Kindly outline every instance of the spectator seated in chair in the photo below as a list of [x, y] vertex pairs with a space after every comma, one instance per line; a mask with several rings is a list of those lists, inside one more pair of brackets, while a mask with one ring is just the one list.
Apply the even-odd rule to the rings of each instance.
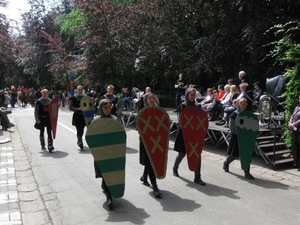
[[222, 108], [222, 115], [223, 115], [222, 119], [216, 122], [216, 125], [224, 125], [226, 121], [224, 119], [225, 116], [224, 115], [225, 112], [229, 114], [230, 114], [231, 109], [233, 104], [234, 99], [238, 99], [237, 98], [239, 95], [239, 91], [236, 85], [230, 85], [230, 95], [228, 103], [223, 105]]
[[144, 93], [145, 92], [140, 91], [138, 88], [134, 87], [133, 88], [132, 104], [133, 105], [132, 110], [132, 111], [136, 113], [138, 112], [138, 108], [139, 102], [140, 102], [142, 97]]
[[227, 128], [228, 128], [229, 121], [231, 113], [233, 113], [236, 109], [237, 111], [237, 101], [239, 100], [235, 99], [234, 99], [232, 103], [232, 106], [226, 107], [224, 110], [223, 116], [222, 120], [221, 120], [217, 122], [216, 121], [216, 125], [222, 125]]
[[202, 108], [204, 111], [208, 111], [208, 107], [210, 106], [213, 101], [215, 97], [214, 98], [213, 90], [212, 88], [208, 88], [207, 90], [207, 94], [203, 100], [199, 103]]
[[224, 106], [228, 105], [230, 98], [230, 87], [231, 86], [227, 85], [224, 87], [223, 85], [219, 85], [218, 88], [218, 92], [215, 96], [215, 98], [208, 108], [209, 118], [210, 121], [215, 121], [223, 111], [223, 106]]
[[132, 96], [132, 93], [127, 89], [129, 88], [122, 88], [122, 110], [128, 110], [126, 109], [131, 107]]
[[260, 82], [256, 82], [253, 84], [254, 88], [253, 93], [253, 97], [254, 105], [255, 109], [257, 109], [259, 104], [260, 97], [262, 96], [263, 92], [261, 88], [261, 86]]

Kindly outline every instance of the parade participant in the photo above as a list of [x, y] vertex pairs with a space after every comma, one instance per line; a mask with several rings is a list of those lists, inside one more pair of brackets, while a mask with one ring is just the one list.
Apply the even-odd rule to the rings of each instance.
[[74, 112], [73, 114], [72, 121], [72, 125], [76, 127], [77, 135], [77, 145], [81, 148], [79, 149], [83, 149], [83, 143], [82, 138], [84, 131], [85, 126], [86, 126], [82, 111], [80, 104], [80, 102], [84, 95], [83, 94], [83, 87], [80, 85], [78, 85], [76, 90], [77, 92], [78, 93], [74, 96], [70, 98], [69, 110]]
[[[178, 152], [178, 154], [175, 160], [173, 168], [173, 175], [177, 177], [179, 177], [178, 169], [179, 165], [185, 156], [186, 152], [183, 135], [182, 126], [179, 120], [179, 128], [177, 132], [175, 141], [174, 146], [174, 150]], [[196, 95], [196, 91], [194, 88], [190, 88], [186, 90], [185, 95], [185, 102], [182, 103], [180, 109], [179, 114], [181, 113], [186, 106], [194, 106], [196, 105], [195, 101]], [[201, 176], [200, 169], [201, 171], [201, 157], [197, 168], [195, 172], [194, 173], [195, 177], [194, 178], [194, 182], [201, 185], [206, 185], [206, 183], [202, 181]]]
[[112, 108], [111, 113], [116, 116], [117, 116], [117, 108], [118, 96], [117, 98], [115, 94], [114, 96], [114, 91], [115, 89], [113, 85], [108, 85], [106, 89], [107, 93], [102, 96], [100, 100], [105, 99], [106, 99], [110, 100], [112, 104]]
[[[147, 96], [150, 92], [151, 94], [151, 89], [150, 87], [146, 87], [145, 89], [145, 93], [140, 97], [140, 103], [139, 107], [138, 112], [144, 108], [147, 104], [147, 103], [145, 104], [144, 102], [146, 94]], [[150, 185], [147, 179], [148, 179], [148, 174], [149, 176], [147, 169], [145, 165], [143, 175], [141, 176], [140, 181], [142, 181], [145, 186], [150, 186]], [[143, 166], [145, 164], [141, 163], [143, 162], [143, 158], [142, 160], [143, 155], [141, 154], [141, 150], [140, 153], [140, 162]], [[140, 139], [140, 143], [141, 145], [141, 141]]]
[[177, 107], [180, 106], [181, 102], [181, 96], [184, 96], [185, 92], [188, 87], [187, 81], [183, 79], [183, 73], [180, 73], [178, 79], [177, 79], [175, 84], [174, 86], [176, 90], [176, 95], [175, 99], [176, 109], [175, 111], [177, 111]]
[[298, 98], [298, 105], [291, 116], [288, 124], [288, 128], [292, 131], [292, 146], [294, 162], [294, 167], [299, 169], [297, 170], [300, 171], [300, 131], [299, 133], [300, 127], [300, 95]]
[[54, 150], [51, 130], [51, 126], [49, 114], [49, 104], [50, 106], [49, 92], [46, 88], [41, 91], [42, 95], [43, 96], [39, 99], [38, 99], [35, 106], [35, 110], [34, 114], [37, 126], [39, 127], [40, 133], [39, 138], [40, 136], [40, 142], [42, 150], [46, 150], [45, 146], [44, 129], [46, 126], [48, 138], [48, 149], [50, 153]]
[[[231, 132], [230, 135], [230, 141], [227, 150], [227, 157], [223, 164], [223, 168], [225, 172], [229, 172], [229, 164], [240, 156], [240, 152], [238, 142], [236, 119], [239, 113], [247, 109], [247, 100], [246, 98], [242, 98], [237, 101], [237, 110], [235, 111], [230, 115], [229, 126]], [[245, 175], [244, 175], [246, 179], [254, 180], [255, 179], [250, 173], [250, 167], [246, 170], [244, 170]]]
[[245, 83], [249, 83], [248, 78], [248, 77], [245, 72], [246, 71], [239, 71], [238, 76], [239, 84]]
[[[99, 104], [99, 109], [100, 117], [94, 119], [94, 121], [102, 118], [110, 118], [116, 120], [117, 120], [117, 117], [111, 114], [112, 104], [110, 100], [106, 99], [102, 99]], [[102, 177], [102, 183], [101, 188], [102, 186], [103, 191], [107, 198], [107, 205], [111, 211], [113, 207], [113, 203], [112, 196], [106, 183], [102, 176], [102, 174], [96, 162], [97, 161], [94, 161], [95, 177], [98, 178]]]
[[[151, 164], [144, 145], [140, 136], [139, 141], [140, 139], [139, 149], [140, 147], [140, 164], [145, 166], [143, 176], [141, 177], [141, 181], [147, 186], [149, 186], [149, 184], [147, 180], [147, 175], [149, 175], [150, 181], [153, 188], [153, 194], [156, 198], [160, 198], [161, 196], [161, 194], [157, 186], [156, 177], [153, 168]], [[146, 107], [149, 106], [155, 106], [155, 101], [154, 94], [150, 92], [147, 92], [143, 97], [144, 106]]]
[[5, 109], [7, 108], [1, 107], [0, 110], [0, 118], [2, 129], [2, 130], [6, 131], [10, 128], [16, 126], [12, 123], [11, 123], [7, 115], [8, 114], [12, 113], [12, 111], [10, 110]]

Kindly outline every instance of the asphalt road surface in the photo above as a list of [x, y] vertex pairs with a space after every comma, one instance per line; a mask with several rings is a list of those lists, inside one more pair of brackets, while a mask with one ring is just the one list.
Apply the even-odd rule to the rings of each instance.
[[[172, 168], [177, 153], [172, 151], [174, 136], [171, 136], [166, 179], [158, 180], [158, 186], [163, 196], [159, 200], [152, 195], [152, 189], [141, 184], [140, 180], [143, 170], [143, 166], [139, 164], [138, 134], [133, 124], [127, 129], [126, 174], [125, 194], [122, 198], [114, 199], [114, 211], [108, 211], [105, 202], [106, 198], [101, 189], [101, 179], [95, 179], [92, 155], [86, 143], [83, 152], [79, 149], [76, 143], [76, 130], [71, 124], [72, 113], [66, 110], [60, 110], [57, 131], [57, 136], [54, 142], [55, 150], [51, 153], [41, 150], [39, 142], [39, 131], [34, 128], [33, 108], [16, 108], [10, 116], [14, 118], [18, 132], [13, 133], [13, 138], [19, 138], [21, 143], [17, 148], [23, 148], [28, 162], [22, 162], [30, 167], [18, 173], [19, 193], [23, 224], [85, 225], [110, 224], [228, 224], [300, 224], [300, 218], [299, 204], [300, 198], [300, 174], [290, 174], [291, 169], [280, 171], [274, 171], [265, 165], [261, 158], [257, 157], [253, 159], [252, 174], [256, 179], [252, 181], [244, 179], [238, 160], [231, 164], [230, 173], [225, 173], [222, 168], [222, 164], [225, 158], [226, 146], [215, 148], [209, 144], [205, 144], [202, 156], [202, 178], [208, 185], [203, 186], [193, 183], [193, 172], [189, 171], [186, 158], [182, 162], [179, 169], [180, 178], [172, 176]], [[287, 179], [292, 177], [297, 179]]]

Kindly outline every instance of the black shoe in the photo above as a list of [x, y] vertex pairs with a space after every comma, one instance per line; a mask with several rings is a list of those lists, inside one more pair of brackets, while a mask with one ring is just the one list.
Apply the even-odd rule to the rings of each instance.
[[83, 150], [83, 143], [79, 143], [77, 144], [81, 150], [82, 148]]
[[149, 181], [148, 183], [147, 179], [145, 180], [143, 175], [140, 179], [140, 181], [142, 181], [145, 186], [150, 186]]
[[54, 149], [54, 147], [52, 146], [48, 146], [48, 151], [51, 153]]
[[225, 161], [223, 164], [223, 168], [225, 172], [229, 172], [229, 166]]
[[300, 171], [300, 168], [298, 168], [298, 171]]
[[46, 150], [46, 147], [45, 146], [41, 146], [42, 151], [43, 150]]
[[153, 195], [157, 198], [161, 198], [161, 194], [159, 190], [157, 189], [159, 188], [155, 188], [154, 190], [153, 188]]
[[178, 169], [173, 168], [173, 175], [177, 177], [179, 177]]
[[14, 127], [15, 125], [13, 123], [9, 123], [7, 127], [8, 128]]
[[110, 197], [107, 197], [107, 205], [110, 211], [111, 210], [113, 209], [113, 203], [111, 195]]
[[199, 184], [203, 186], [206, 186], [206, 183], [201, 180], [203, 179], [199, 178], [195, 178], [194, 181], [194, 183]]
[[249, 173], [245, 173], [245, 177], [246, 179], [255, 180], [255, 178]]

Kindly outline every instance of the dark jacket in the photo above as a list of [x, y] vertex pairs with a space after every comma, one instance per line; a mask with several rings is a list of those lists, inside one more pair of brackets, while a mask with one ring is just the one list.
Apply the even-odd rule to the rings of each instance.
[[239, 113], [238, 110], [235, 110], [230, 116], [229, 124], [231, 133], [230, 135], [230, 139], [229, 144], [227, 150], [227, 155], [235, 157], [239, 157], [239, 152], [238, 141], [237, 134], [236, 125], [235, 121], [238, 114]]
[[70, 100], [69, 110], [74, 112], [73, 114], [72, 121], [72, 125], [75, 126], [79, 126], [84, 127], [86, 125], [85, 122], [83, 115], [82, 110], [78, 110], [78, 109], [80, 106], [80, 102], [83, 96], [73, 96], [75, 97], [71, 97]]

